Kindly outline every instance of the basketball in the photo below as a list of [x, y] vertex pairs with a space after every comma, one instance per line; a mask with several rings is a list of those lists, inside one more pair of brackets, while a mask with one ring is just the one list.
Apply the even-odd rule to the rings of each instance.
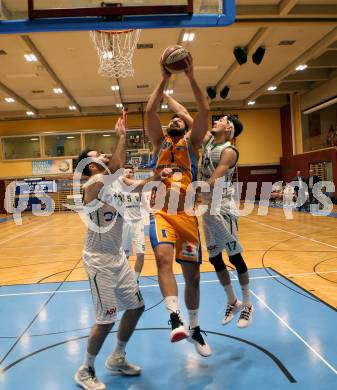
[[166, 48], [162, 56], [162, 62], [167, 70], [171, 73], [177, 73], [185, 71], [187, 67], [186, 61], [185, 61], [190, 55], [189, 51], [183, 47], [179, 45], [173, 45], [175, 46], [170, 46]]

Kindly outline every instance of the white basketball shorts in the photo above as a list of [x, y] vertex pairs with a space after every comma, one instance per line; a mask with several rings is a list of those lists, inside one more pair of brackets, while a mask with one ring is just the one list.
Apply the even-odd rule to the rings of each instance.
[[203, 223], [203, 228], [209, 257], [213, 257], [224, 251], [225, 249], [229, 257], [239, 253], [243, 252], [243, 248], [239, 242], [238, 231], [237, 218], [231, 214], [217, 215], [210, 215], [209, 213], [205, 213], [202, 217]]
[[144, 225], [142, 220], [135, 221], [125, 222], [123, 226], [123, 242], [122, 246], [127, 256], [130, 256], [134, 254], [134, 248], [136, 254], [144, 254], [145, 250], [145, 240]]
[[[144, 306], [143, 300], [135, 275], [128, 262], [124, 252], [122, 250], [120, 255], [110, 255], [112, 260], [107, 262], [105, 257], [102, 266], [99, 266], [98, 255], [94, 253], [84, 252], [83, 257], [84, 267], [88, 275], [90, 284], [94, 307], [94, 312], [97, 324], [108, 324], [116, 321], [118, 311], [124, 311], [130, 309], [136, 309]], [[94, 266], [91, 260], [94, 260]], [[115, 256], [119, 256], [118, 260]]]

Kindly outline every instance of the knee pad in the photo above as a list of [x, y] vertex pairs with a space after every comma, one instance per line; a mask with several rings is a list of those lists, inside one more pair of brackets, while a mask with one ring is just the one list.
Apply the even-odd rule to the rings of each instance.
[[229, 261], [234, 265], [236, 269], [239, 274], [245, 273], [247, 271], [247, 267], [245, 262], [242, 257], [240, 253], [237, 254], [232, 256], [229, 256]]
[[209, 258], [211, 264], [213, 265], [216, 272], [220, 272], [226, 269], [226, 266], [222, 258], [222, 253], [219, 253], [219, 254], [213, 257]]

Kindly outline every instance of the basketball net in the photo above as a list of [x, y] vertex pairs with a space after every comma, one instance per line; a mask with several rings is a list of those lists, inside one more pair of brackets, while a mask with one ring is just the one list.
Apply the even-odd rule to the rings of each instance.
[[90, 36], [99, 58], [99, 65], [98, 74], [104, 77], [124, 78], [134, 75], [134, 71], [132, 61], [135, 49], [139, 40], [141, 30], [137, 29], [128, 29], [130, 30], [110, 31], [99, 30], [95, 31], [90, 31]]
[[130, 158], [130, 162], [133, 167], [135, 171], [138, 170], [139, 167], [141, 163], [142, 159], [142, 158], [138, 156], [135, 156]]

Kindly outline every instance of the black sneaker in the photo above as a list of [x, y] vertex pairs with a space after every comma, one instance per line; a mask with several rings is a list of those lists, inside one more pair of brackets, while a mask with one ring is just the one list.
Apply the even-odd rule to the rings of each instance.
[[168, 322], [169, 325], [171, 325], [172, 329], [170, 337], [171, 342], [177, 342], [181, 340], [186, 339], [189, 335], [185, 328], [183, 323], [179, 314], [179, 312], [172, 312], [170, 315], [170, 319]]
[[203, 333], [207, 336], [206, 332], [202, 331], [198, 325], [197, 327], [190, 329], [189, 330], [189, 337], [188, 341], [194, 344], [197, 351], [201, 356], [207, 357], [211, 355], [212, 351], [210, 347], [204, 339], [201, 333]]

